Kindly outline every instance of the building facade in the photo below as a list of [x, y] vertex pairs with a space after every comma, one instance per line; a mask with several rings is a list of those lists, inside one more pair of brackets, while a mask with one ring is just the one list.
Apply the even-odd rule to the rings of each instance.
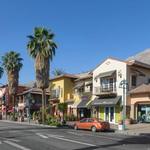
[[65, 113], [67, 114], [65, 115], [70, 115], [75, 113], [76, 109], [76, 106], [74, 104], [75, 100], [74, 99], [73, 90], [74, 84], [74, 80], [78, 78], [74, 75], [68, 74], [62, 74], [64, 75], [57, 76], [52, 79], [50, 79], [50, 97], [49, 102], [52, 108], [52, 114], [55, 115], [61, 115], [61, 114], [58, 109], [58, 104], [61, 103], [67, 103], [67, 109]]
[[91, 117], [91, 110], [90, 105], [92, 98], [92, 91], [93, 87], [92, 80], [92, 74], [89, 72], [85, 72], [87, 73], [82, 73], [77, 75], [78, 77], [79, 78], [75, 80], [74, 85], [74, 97], [77, 104], [77, 115], [78, 119], [87, 118], [87, 117]]

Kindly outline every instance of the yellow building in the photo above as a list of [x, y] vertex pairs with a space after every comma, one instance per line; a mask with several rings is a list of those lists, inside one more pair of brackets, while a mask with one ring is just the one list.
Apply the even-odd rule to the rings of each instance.
[[73, 112], [73, 105], [75, 101], [73, 96], [74, 88], [73, 90], [74, 84], [74, 80], [78, 78], [77, 77], [73, 75], [69, 74], [64, 74], [59, 76], [58, 76], [51, 79], [50, 80], [50, 92], [51, 94], [50, 99], [50, 103], [52, 106], [52, 114], [55, 115], [59, 115], [60, 113], [57, 108], [59, 103], [67, 103], [68, 105], [68, 109], [66, 110], [68, 114], [72, 114]]

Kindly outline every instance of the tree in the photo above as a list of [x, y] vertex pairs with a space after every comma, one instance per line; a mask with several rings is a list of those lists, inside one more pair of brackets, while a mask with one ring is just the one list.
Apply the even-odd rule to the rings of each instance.
[[8, 82], [9, 95], [12, 96], [13, 100], [14, 110], [15, 108], [15, 97], [17, 93], [19, 78], [19, 72], [21, 69], [23, 65], [22, 61], [24, 60], [20, 57], [20, 53], [18, 53], [14, 51], [9, 51], [11, 52], [7, 52], [3, 57], [2, 55], [2, 64], [7, 74]]
[[34, 29], [34, 34], [28, 36], [29, 40], [28, 45], [27, 43], [27, 48], [31, 57], [34, 59], [35, 59], [35, 67], [36, 79], [36, 83], [37, 87], [41, 89], [42, 91], [42, 120], [43, 124], [45, 120], [44, 117], [44, 111], [46, 102], [45, 98], [46, 99], [45, 93], [45, 89], [49, 87], [49, 76], [50, 66], [50, 62], [55, 54], [55, 50], [57, 47], [57, 46], [53, 40], [54, 36], [54, 34], [50, 31], [52, 30], [48, 30], [45, 28], [41, 27], [37, 27], [35, 28]]
[[56, 69], [51, 73], [55, 76], [57, 76], [65, 74], [65, 71], [62, 69], [57, 69], [59, 68]]
[[0, 67], [0, 79], [2, 77], [3, 73], [4, 72], [2, 67]]
[[62, 111], [63, 117], [63, 122], [64, 120], [65, 111], [67, 110], [67, 103], [59, 103], [58, 105], [58, 109], [61, 113]]

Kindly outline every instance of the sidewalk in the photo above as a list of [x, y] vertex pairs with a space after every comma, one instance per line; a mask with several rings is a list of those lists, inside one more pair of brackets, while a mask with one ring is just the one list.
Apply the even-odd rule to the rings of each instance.
[[40, 127], [44, 127], [53, 128], [58, 128], [56, 126], [52, 126], [40, 124], [35, 123], [34, 121], [30, 120], [30, 124], [28, 121], [29, 120], [25, 120], [24, 122], [15, 121], [7, 120], [0, 120], [0, 122], [12, 123], [17, 124], [24, 125], [28, 125]]
[[116, 130], [115, 133], [119, 133], [127, 135], [134, 135], [132, 136], [145, 135], [150, 136], [150, 124], [148, 123], [140, 123], [136, 124], [126, 125], [126, 130], [124, 131], [120, 131]]

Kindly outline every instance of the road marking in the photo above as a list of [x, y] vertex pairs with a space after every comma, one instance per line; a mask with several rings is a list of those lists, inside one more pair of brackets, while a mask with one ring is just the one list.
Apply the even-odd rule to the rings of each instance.
[[25, 147], [18, 144], [14, 143], [10, 141], [5, 141], [3, 142], [14, 147], [18, 148], [22, 150], [32, 150], [30, 149]]
[[1, 140], [0, 143], [1, 144], [2, 144]]
[[47, 139], [48, 137], [44, 135], [41, 134], [41, 133], [37, 133], [35, 134], [43, 138]]
[[74, 132], [67, 132], [67, 133], [79, 136], [83, 136], [83, 134]]
[[48, 137], [65, 137], [61, 135], [48, 134], [47, 133]]
[[96, 145], [82, 142], [74, 140], [64, 138], [55, 136], [50, 136], [53, 138], [58, 139], [64, 141], [75, 143], [88, 146], [92, 146], [92, 147], [96, 146]]
[[20, 140], [9, 138], [2, 138], [3, 140], [16, 142], [20, 142]]

